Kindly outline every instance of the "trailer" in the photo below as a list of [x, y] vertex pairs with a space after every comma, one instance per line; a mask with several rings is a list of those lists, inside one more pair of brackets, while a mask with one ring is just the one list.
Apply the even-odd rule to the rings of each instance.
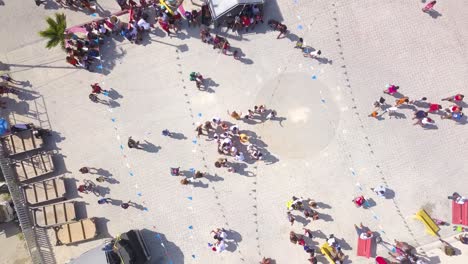
[[48, 227], [76, 221], [75, 205], [75, 201], [69, 201], [67, 202], [59, 203], [37, 207], [29, 207], [33, 215], [34, 222], [36, 226], [44, 227]]
[[54, 171], [54, 167], [52, 157], [49, 153], [43, 152], [21, 160], [14, 160], [14, 168], [17, 175], [18, 180], [21, 182], [29, 180], [50, 173]]
[[61, 245], [65, 245], [77, 243], [82, 242], [89, 240], [94, 239], [98, 234], [96, 229], [95, 218], [86, 218], [88, 219], [83, 219], [76, 222], [68, 223], [53, 227], [56, 235], [56, 244], [57, 246]]
[[1, 137], [1, 140], [3, 147], [8, 155], [14, 155], [27, 152], [33, 150], [42, 148], [44, 143], [42, 137], [37, 135], [37, 130], [33, 129], [28, 129], [21, 131], [15, 132]]
[[58, 199], [65, 199], [66, 190], [65, 187], [64, 179], [60, 177], [55, 178], [33, 183], [28, 184], [22, 186], [25, 194], [26, 201], [31, 205]]

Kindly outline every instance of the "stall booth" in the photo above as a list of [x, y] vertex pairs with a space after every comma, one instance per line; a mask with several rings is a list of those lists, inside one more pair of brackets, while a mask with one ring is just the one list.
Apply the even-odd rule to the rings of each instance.
[[224, 23], [224, 21], [228, 21], [243, 13], [248, 12], [248, 8], [252, 5], [257, 5], [263, 13], [264, 0], [207, 0], [208, 7], [211, 15], [211, 20], [217, 24], [215, 25], [220, 25]]

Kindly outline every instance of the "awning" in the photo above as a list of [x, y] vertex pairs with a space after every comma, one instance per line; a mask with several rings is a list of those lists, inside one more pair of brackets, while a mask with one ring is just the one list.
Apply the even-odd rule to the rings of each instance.
[[238, 6], [245, 5], [259, 4], [263, 4], [265, 0], [208, 0], [208, 3], [211, 13], [213, 21], [224, 15], [230, 11]]

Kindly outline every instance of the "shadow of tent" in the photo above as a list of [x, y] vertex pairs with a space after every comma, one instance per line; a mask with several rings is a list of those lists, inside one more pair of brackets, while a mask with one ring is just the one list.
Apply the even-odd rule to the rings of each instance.
[[[151, 263], [172, 263], [183, 264], [185, 260], [184, 255], [181, 249], [176, 245], [174, 243], [167, 240], [164, 234], [158, 233], [151, 230], [145, 228], [140, 231], [147, 245], [152, 257]], [[162, 247], [161, 243], [164, 245]]]

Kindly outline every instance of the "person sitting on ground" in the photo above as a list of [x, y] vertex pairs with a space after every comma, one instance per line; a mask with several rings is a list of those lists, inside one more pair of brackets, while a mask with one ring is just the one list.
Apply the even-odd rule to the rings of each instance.
[[269, 258], [263, 257], [262, 262], [261, 260], [260, 264], [272, 264], [271, 261], [271, 259]]

